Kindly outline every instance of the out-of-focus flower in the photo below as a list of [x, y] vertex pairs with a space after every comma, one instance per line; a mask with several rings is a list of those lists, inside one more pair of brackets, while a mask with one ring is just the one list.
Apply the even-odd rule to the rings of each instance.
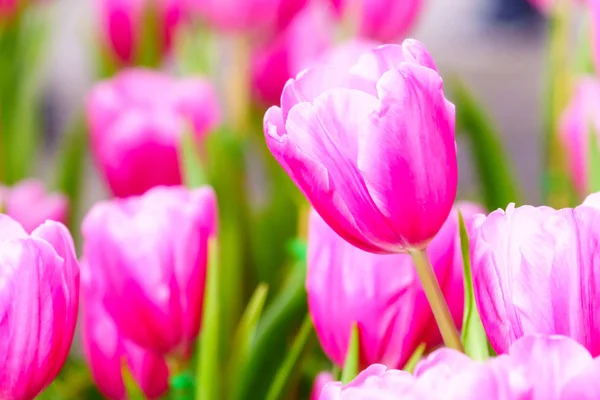
[[570, 104], [563, 113], [560, 126], [560, 132], [562, 140], [566, 149], [572, 178], [578, 193], [582, 196], [588, 193], [589, 167], [589, 146], [598, 144], [590, 140], [595, 137], [600, 143], [600, 115], [598, 111], [600, 107], [600, 80], [592, 78], [585, 78], [579, 81]]
[[0, 205], [2, 211], [21, 224], [26, 231], [30, 233], [37, 227], [47, 220], [51, 220], [63, 223], [66, 223], [68, 204], [68, 200], [64, 195], [56, 193], [46, 193], [43, 183], [33, 179], [28, 179], [18, 183], [13, 187], [0, 187]]
[[0, 25], [6, 21], [10, 21], [14, 15], [18, 13], [19, 9], [25, 1], [21, 0], [0, 0]]
[[306, 70], [287, 83], [282, 93], [281, 108], [274, 106], [267, 111], [264, 121], [265, 138], [269, 149], [328, 225], [350, 243], [366, 251], [381, 253], [397, 253], [426, 246], [439, 230], [450, 212], [456, 194], [457, 182], [456, 145], [454, 135], [454, 106], [444, 98], [442, 82], [431, 57], [418, 41], [408, 40], [401, 45], [384, 45], [364, 54], [351, 69], [341, 69], [331, 65], [320, 65]]
[[200, 329], [207, 262], [208, 241], [216, 232], [217, 217], [215, 194], [209, 186], [190, 191], [182, 187], [156, 187], [141, 196], [118, 199], [96, 204], [85, 218], [82, 228], [84, 240], [84, 257], [93, 275], [106, 282], [102, 301], [121, 333], [136, 344], [162, 355], [174, 354], [183, 357], [188, 357], [191, 346]]
[[311, 393], [310, 400], [318, 400], [321, 392], [324, 386], [328, 383], [334, 381], [332, 374], [328, 372], [320, 372], [315, 379]]
[[494, 211], [487, 217], [477, 216], [470, 237], [472, 270], [476, 298], [483, 325], [494, 349], [499, 353], [507, 352], [512, 343], [522, 336], [536, 333], [565, 335], [581, 343], [595, 356], [600, 354], [600, 325], [596, 310], [600, 307], [600, 275], [596, 272], [600, 267], [598, 255], [600, 250], [600, 210], [588, 205], [584, 205], [571, 209], [555, 210], [551, 208], [525, 206], [516, 208], [511, 204], [507, 209]]
[[383, 42], [393, 42], [406, 36], [416, 21], [419, 15], [423, 5], [423, 0], [330, 0], [334, 8], [339, 16], [348, 18], [350, 23], [356, 24], [358, 35], [367, 38]]
[[199, 78], [176, 79], [158, 72], [141, 69], [133, 69], [122, 72], [114, 78], [97, 84], [90, 93], [87, 105], [87, 115], [91, 133], [91, 147], [97, 163], [113, 194], [120, 197], [139, 194], [157, 185], [178, 185], [182, 183], [178, 152], [179, 143], [186, 129], [191, 129], [198, 142], [216, 126], [220, 118], [217, 97], [213, 87], [209, 82]]
[[148, 399], [157, 399], [167, 391], [169, 386], [168, 377], [169, 373], [167, 364], [163, 358], [134, 344], [122, 336], [115, 323], [105, 309], [102, 303], [102, 278], [95, 273], [94, 277], [84, 261], [82, 266], [82, 342], [87, 360], [95, 382], [103, 393], [110, 399], [127, 399], [122, 373], [122, 369], [124, 365], [129, 369], [138, 386]]
[[262, 32], [267, 34], [283, 30], [298, 12], [308, 4], [309, 0], [187, 0], [190, 9], [211, 25], [221, 30], [248, 33]]
[[[356, 322], [359, 332], [361, 351], [361, 364], [382, 363], [391, 367], [402, 367], [421, 343], [432, 346], [442, 343], [440, 334], [410, 256], [406, 254], [380, 255], [365, 252], [349, 244], [341, 238], [313, 211], [310, 218], [308, 248], [307, 286], [309, 310], [322, 346], [326, 354], [338, 365], [343, 365], [347, 350], [352, 324]], [[461, 324], [464, 299], [462, 272], [463, 267], [458, 230], [458, 212], [453, 211], [439, 233], [432, 241], [427, 250], [437, 277], [456, 324]], [[482, 212], [481, 208], [472, 204], [459, 205], [468, 226], [475, 214]]]
[[60, 223], [49, 221], [38, 227], [29, 235], [18, 222], [5, 215], [0, 216], [0, 331], [0, 399], [29, 400], [34, 398], [54, 380], [65, 361], [71, 346], [77, 318], [79, 291], [79, 268], [76, 258], [72, 239], [67, 229]]
[[600, 381], [596, 378], [600, 372], [600, 358], [595, 359], [578, 343], [566, 337], [560, 336], [536, 336], [523, 337], [512, 345], [508, 354], [491, 359], [485, 362], [473, 361], [463, 354], [450, 349], [439, 349], [417, 365], [414, 376], [404, 371], [391, 370], [382, 365], [375, 364], [363, 371], [351, 382], [345, 386], [338, 382], [327, 384], [322, 390], [320, 400], [395, 400], [400, 398], [415, 400], [477, 400], [481, 399], [500, 400], [588, 400], [597, 399], [600, 394]]
[[303, 69], [313, 64], [323, 52], [330, 47], [333, 36], [330, 23], [330, 16], [326, 9], [316, 3], [299, 12], [287, 28], [263, 45], [255, 48], [252, 55], [252, 79], [254, 95], [261, 103], [269, 105], [279, 104], [282, 91], [286, 81]]
[[[118, 60], [125, 64], [132, 64], [143, 40], [142, 34], [156, 33], [156, 37], [146, 40], [147, 43], [157, 46], [156, 51], [160, 54], [167, 52], [172, 45], [177, 27], [183, 19], [185, 12], [183, 0], [96, 0], [96, 9], [100, 19], [100, 26], [105, 44], [114, 54]], [[159, 24], [149, 29], [144, 29], [144, 24]]]

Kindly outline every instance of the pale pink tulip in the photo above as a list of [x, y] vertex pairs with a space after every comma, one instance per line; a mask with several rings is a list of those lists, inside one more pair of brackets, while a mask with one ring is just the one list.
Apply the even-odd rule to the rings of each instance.
[[454, 106], [444, 98], [441, 79], [430, 56], [420, 43], [408, 39], [401, 45], [385, 45], [363, 54], [355, 65], [348, 70], [326, 65], [309, 68], [287, 83], [282, 93], [281, 108], [274, 106], [267, 111], [264, 121], [265, 138], [269, 149], [328, 225], [350, 243], [367, 251], [381, 253], [398, 253], [426, 246], [439, 230], [450, 212], [456, 194], [457, 182], [456, 145], [454, 135]]
[[562, 116], [560, 127], [561, 138], [566, 149], [572, 178], [578, 193], [582, 196], [588, 193], [589, 183], [589, 150], [592, 145], [598, 146], [598, 153], [600, 154], [600, 119], [600, 115], [597, 111], [600, 107], [600, 80], [593, 78], [583, 78], [578, 84], [571, 102], [565, 110]]
[[66, 223], [68, 207], [68, 200], [64, 195], [57, 193], [47, 193], [42, 182], [33, 179], [29, 179], [20, 182], [16, 185], [12, 187], [0, 187], [0, 205], [2, 211], [21, 224], [26, 231], [30, 233], [41, 224], [47, 220], [51, 220], [63, 223]]
[[399, 39], [403, 39], [407, 35], [419, 16], [424, 3], [423, 0], [330, 0], [339, 16], [347, 18], [349, 23], [356, 25], [357, 35], [382, 42], [393, 42]]
[[92, 273], [99, 276], [105, 283], [103, 303], [122, 334], [136, 344], [162, 355], [173, 354], [180, 357], [187, 357], [200, 328], [207, 261], [208, 241], [216, 232], [216, 200], [213, 190], [208, 187], [191, 190], [181, 187], [155, 187], [142, 196], [114, 200], [96, 204], [84, 219], [82, 230], [84, 241], [84, 257]]
[[476, 218], [470, 237], [472, 270], [476, 298], [483, 325], [494, 349], [499, 353], [507, 352], [510, 345], [522, 336], [539, 333], [564, 335], [572, 338], [584, 346], [595, 356], [600, 354], [600, 322], [596, 311], [600, 306], [600, 274], [595, 273], [600, 266], [598, 256], [600, 240], [600, 210], [586, 204], [572, 209], [555, 210], [551, 208], [525, 206], [516, 208], [511, 204], [507, 209], [494, 211], [488, 217], [480, 216]]
[[[347, 350], [352, 324], [356, 322], [359, 332], [361, 364], [381, 363], [391, 367], [402, 367], [421, 343], [431, 346], [441, 344], [440, 334], [410, 256], [406, 254], [380, 255], [365, 252], [349, 244], [341, 238], [313, 211], [310, 217], [308, 245], [307, 286], [309, 310], [322, 346], [327, 356], [338, 365], [343, 365]], [[460, 326], [464, 302], [463, 269], [458, 228], [458, 213], [454, 210], [427, 250], [437, 277], [456, 324]], [[471, 204], [465, 204], [460, 207], [468, 226], [475, 214], [482, 211], [479, 207]]]
[[79, 268], [75, 255], [72, 239], [67, 229], [60, 223], [48, 221], [38, 227], [29, 235], [18, 222], [5, 215], [0, 216], [0, 398], [15, 400], [32, 400], [53, 381], [64, 364], [70, 349], [77, 319], [79, 291]]
[[311, 393], [310, 400], [318, 400], [321, 392], [324, 386], [328, 383], [334, 381], [332, 373], [327, 372], [320, 372], [315, 379]]
[[143, 69], [133, 69], [122, 72], [112, 79], [96, 84], [89, 96], [87, 106], [87, 115], [91, 133], [91, 146], [96, 162], [113, 194], [120, 197], [139, 194], [157, 185], [180, 185], [182, 180], [178, 153], [181, 139], [186, 130], [190, 130], [199, 143], [217, 124], [220, 118], [217, 97], [211, 83], [200, 78], [176, 79], [162, 73]]

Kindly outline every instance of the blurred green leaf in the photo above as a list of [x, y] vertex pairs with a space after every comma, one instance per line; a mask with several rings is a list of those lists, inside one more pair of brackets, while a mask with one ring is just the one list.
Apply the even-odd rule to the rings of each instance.
[[459, 229], [461, 244], [461, 250], [463, 262], [464, 284], [465, 299], [461, 339], [464, 346], [465, 352], [468, 356], [476, 360], [484, 360], [488, 359], [490, 355], [488, 349], [488, 340], [477, 309], [475, 298], [471, 270], [469, 247], [469, 240], [464, 218], [459, 210]]
[[216, 238], [209, 241], [208, 250], [209, 263], [208, 262], [202, 324], [202, 330], [200, 334], [200, 354], [198, 360], [196, 385], [196, 394], [195, 398], [198, 400], [213, 400], [219, 398], [221, 370], [219, 351], [219, 342], [221, 337], [219, 316], [220, 310], [219, 288], [221, 279], [219, 257], [219, 251]]
[[360, 366], [360, 345], [359, 332], [357, 324], [353, 322], [351, 329], [349, 342], [346, 356], [342, 372], [341, 380], [344, 385], [352, 381], [358, 374]]
[[480, 184], [486, 209], [493, 210], [499, 208], [505, 208], [509, 203], [514, 202], [520, 205], [520, 200], [517, 181], [508, 156], [500, 140], [500, 136], [490, 119], [464, 84], [459, 79], [453, 79], [449, 85], [451, 95], [456, 107], [456, 117], [457, 129], [469, 142]]
[[593, 55], [593, 51], [594, 47], [592, 41], [592, 27], [590, 15], [586, 14], [582, 23], [582, 28], [578, 38], [574, 69], [575, 67], [575, 74], [578, 75], [594, 74], [595, 70]]
[[412, 373], [414, 370], [416, 366], [421, 359], [427, 347], [425, 343], [421, 343], [415, 350], [403, 368], [406, 371]]
[[598, 139], [598, 134], [591, 125], [590, 127], [588, 137], [588, 160], [588, 191], [591, 193], [600, 192], [600, 149]]
[[158, 1], [153, 0], [144, 2], [142, 19], [142, 23], [138, 25], [140, 29], [138, 36], [139, 40], [135, 49], [135, 65], [143, 67], [154, 68], [160, 66], [162, 59], [162, 53], [164, 46], [163, 30], [162, 23], [160, 18], [159, 5]]
[[267, 395], [267, 400], [279, 400], [284, 398], [288, 391], [291, 383], [295, 380], [293, 376], [297, 376], [301, 372], [299, 366], [303, 355], [306, 355], [311, 348], [316, 342], [316, 337], [311, 317], [307, 314], [305, 317], [299, 332], [294, 341], [291, 348], [286, 357], [281, 367], [275, 376]]
[[176, 58], [181, 73], [185, 75], [202, 74], [200, 75], [210, 76], [213, 69], [212, 63], [219, 54], [215, 54], [215, 44], [212, 38], [212, 31], [208, 27], [196, 24], [188, 24], [180, 29], [176, 39], [175, 48]]
[[305, 264], [307, 260], [307, 244], [305, 240], [298, 238], [296, 238], [291, 240], [288, 244], [288, 249], [295, 261]]
[[191, 188], [199, 187], [208, 183], [208, 181], [198, 149], [197, 143], [193, 135], [191, 128], [188, 128], [184, 133], [181, 140], [179, 151], [180, 163], [184, 181], [186, 185]]
[[145, 400], [145, 396], [143, 392], [139, 386], [136, 382], [133, 376], [128, 367], [126, 362], [123, 362], [122, 368], [121, 368], [123, 380], [128, 400]]

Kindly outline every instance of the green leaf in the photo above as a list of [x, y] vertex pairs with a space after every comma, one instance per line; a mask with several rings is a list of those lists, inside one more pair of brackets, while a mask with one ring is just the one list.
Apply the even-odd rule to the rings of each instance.
[[266, 400], [278, 400], [283, 399], [287, 392], [290, 384], [293, 380], [294, 374], [298, 372], [300, 363], [302, 356], [308, 353], [316, 341], [316, 337], [310, 315], [307, 314], [298, 334], [295, 339], [290, 349], [269, 390]]
[[492, 123], [490, 119], [464, 84], [455, 77], [448, 86], [456, 107], [456, 120], [458, 133], [463, 135], [468, 140], [478, 176], [483, 197], [486, 208], [492, 210], [499, 208], [504, 208], [511, 202], [520, 203], [517, 183], [511, 162], [501, 142], [499, 133]]
[[217, 240], [214, 238], [209, 240], [208, 251], [209, 262], [208, 262], [202, 325], [202, 330], [200, 336], [200, 354], [198, 358], [196, 395], [196, 400], [211, 400], [219, 398], [221, 370], [219, 350], [220, 329], [219, 328], [219, 292], [220, 270]]
[[466, 227], [464, 219], [459, 210], [459, 229], [463, 262], [465, 302], [464, 307], [463, 321], [461, 338], [467, 355], [476, 360], [484, 360], [488, 359], [490, 355], [488, 349], [488, 340], [482, 324], [476, 305], [471, 270], [469, 248], [469, 241]]
[[590, 125], [588, 132], [588, 170], [588, 187], [590, 193], [594, 193], [600, 191], [600, 149], [598, 141], [598, 132]]
[[186, 185], [191, 188], [199, 187], [208, 183], [208, 180], [203, 165], [198, 149], [197, 143], [193, 135], [191, 128], [185, 130], [184, 134], [182, 135], [179, 152], [180, 163], [184, 181]]
[[346, 384], [353, 380], [357, 375], [359, 371], [360, 355], [360, 347], [358, 326], [353, 322], [351, 329], [349, 343], [341, 378], [342, 384]]
[[409, 359], [406, 363], [403, 369], [408, 372], [412, 373], [414, 370], [417, 364], [421, 359], [426, 349], [426, 345], [425, 343], [421, 343], [415, 350]]
[[143, 8], [142, 22], [139, 26], [140, 28], [138, 45], [135, 50], [135, 65], [152, 68], [160, 66], [162, 59], [162, 50], [164, 46], [163, 42], [161, 21], [159, 15], [159, 5], [157, 1], [146, 1]]
[[146, 398], [143, 392], [138, 385], [128, 367], [126, 362], [123, 362], [121, 370], [126, 393], [128, 399], [133, 400], [143, 400]]
[[582, 21], [582, 29], [578, 37], [575, 61], [575, 74], [578, 75], [594, 74], [595, 70], [593, 55], [593, 51], [594, 47], [592, 43], [592, 25], [589, 13], [584, 16], [584, 21]]

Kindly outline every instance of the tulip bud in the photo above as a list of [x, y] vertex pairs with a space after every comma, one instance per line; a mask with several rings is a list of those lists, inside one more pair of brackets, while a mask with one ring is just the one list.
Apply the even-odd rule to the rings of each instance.
[[364, 54], [350, 70], [325, 65], [309, 68], [287, 83], [282, 93], [281, 107], [271, 107], [265, 115], [264, 126], [266, 142], [271, 152], [329, 226], [350, 243], [364, 250], [379, 253], [397, 253], [424, 248], [440, 229], [451, 210], [457, 187], [457, 164], [454, 134], [454, 106], [444, 98], [441, 79], [425, 49], [416, 41], [405, 41], [403, 45], [385, 45]]
[[216, 234], [217, 213], [215, 194], [209, 186], [190, 191], [182, 187], [155, 187], [142, 196], [117, 199], [96, 204], [85, 218], [82, 227], [85, 260], [93, 274], [99, 276], [105, 284], [103, 303], [123, 335], [140, 346], [164, 356], [172, 354], [176, 357], [187, 357], [200, 328], [207, 263], [208, 239]]
[[330, 0], [339, 17], [346, 17], [350, 23], [355, 24], [359, 36], [383, 42], [393, 42], [406, 36], [419, 16], [423, 4], [422, 0]]
[[88, 122], [90, 126], [92, 151], [98, 165], [113, 194], [120, 197], [139, 194], [157, 185], [180, 185], [182, 181], [178, 155], [178, 150], [182, 136], [187, 129], [191, 129], [198, 142], [218, 124], [219, 110], [216, 95], [212, 86], [209, 82], [199, 78], [176, 79], [158, 72], [140, 69], [132, 69], [123, 72], [114, 78], [97, 84], [89, 96], [87, 107]]
[[[442, 343], [440, 334], [410, 256], [406, 254], [380, 255], [365, 252], [349, 244], [334, 233], [314, 211], [310, 218], [308, 246], [307, 285], [309, 311], [313, 319], [318, 337], [325, 352], [336, 364], [342, 365], [346, 355], [352, 323], [356, 323], [359, 330], [361, 364], [381, 363], [393, 367], [402, 367], [421, 343], [432, 346]], [[455, 210], [450, 216], [427, 250], [437, 277], [456, 324], [461, 324], [464, 298], [462, 264], [458, 226], [458, 215]], [[467, 223], [480, 211], [479, 207], [466, 204], [461, 208]]]
[[588, 205], [584, 205], [571, 209], [555, 210], [551, 208], [524, 206], [516, 208], [511, 204], [507, 209], [494, 211], [487, 217], [477, 216], [470, 238], [472, 270], [475, 295], [482, 322], [491, 344], [498, 354], [507, 352], [511, 344], [523, 336], [534, 334], [558, 334], [570, 337], [583, 345], [595, 356], [600, 354], [600, 326], [596, 321], [596, 311], [600, 306], [600, 275], [595, 272], [600, 268], [597, 254], [600, 232], [597, 228], [600, 223], [600, 210]]
[[0, 215], [0, 254], [2, 269], [0, 283], [0, 365], [0, 399], [29, 400], [34, 398], [54, 380], [65, 361], [71, 346], [77, 318], [79, 290], [79, 268], [75, 255], [72, 239], [67, 229], [60, 223], [49, 221], [39, 226], [29, 235], [18, 222], [5, 215]]
[[0, 187], [0, 202], [2, 211], [21, 224], [26, 231], [30, 233], [37, 227], [47, 220], [51, 220], [63, 223], [65, 223], [67, 216], [68, 200], [64, 195], [56, 193], [47, 194], [42, 183], [33, 179], [29, 179], [20, 182], [13, 187]]
[[128, 368], [141, 391], [150, 399], [157, 399], [167, 391], [169, 386], [168, 378], [169, 373], [167, 365], [164, 359], [154, 353], [136, 345], [122, 336], [114, 322], [103, 306], [102, 301], [101, 277], [96, 275], [92, 279], [92, 273], [84, 262], [82, 265], [82, 321], [82, 341], [85, 354], [93, 376], [94, 380], [104, 395], [111, 399], [127, 399], [122, 373], [123, 366]]

